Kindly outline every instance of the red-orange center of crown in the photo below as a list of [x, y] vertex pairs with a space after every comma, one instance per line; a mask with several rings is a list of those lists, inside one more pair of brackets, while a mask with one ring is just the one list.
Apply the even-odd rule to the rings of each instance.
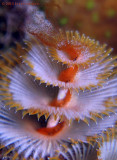
[[48, 46], [56, 47], [56, 40], [52, 37], [47, 34], [42, 32], [43, 33], [38, 33], [30, 32], [29, 30], [29, 34], [30, 33], [36, 37], [38, 39], [44, 44]]
[[76, 64], [74, 67], [70, 67], [62, 71], [61, 72], [58, 78], [59, 80], [67, 83], [68, 82], [73, 82], [75, 76], [78, 70], [78, 66]]
[[63, 107], [65, 106], [63, 105], [65, 105], [70, 101], [71, 97], [71, 95], [70, 90], [68, 90], [66, 95], [64, 99], [60, 100], [56, 100], [58, 99], [56, 98], [53, 100], [52, 101], [50, 104], [50, 106]]
[[65, 44], [59, 47], [58, 49], [64, 51], [69, 57], [69, 59], [75, 61], [81, 53], [81, 50], [80, 49], [76, 49], [75, 46], [74, 46], [71, 44], [65, 43]]
[[41, 134], [48, 136], [53, 136], [59, 133], [63, 128], [65, 124], [64, 122], [60, 122], [62, 123], [58, 123], [55, 127], [47, 128], [41, 128], [36, 131], [39, 132]]

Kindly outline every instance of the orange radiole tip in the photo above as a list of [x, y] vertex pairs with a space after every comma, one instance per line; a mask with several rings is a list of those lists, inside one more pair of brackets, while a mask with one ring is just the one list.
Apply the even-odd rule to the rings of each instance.
[[38, 132], [43, 135], [49, 136], [53, 136], [57, 134], [62, 130], [65, 125], [65, 122], [60, 122], [62, 123], [58, 123], [56, 126], [49, 128], [44, 128], [46, 127], [38, 129], [37, 132]]

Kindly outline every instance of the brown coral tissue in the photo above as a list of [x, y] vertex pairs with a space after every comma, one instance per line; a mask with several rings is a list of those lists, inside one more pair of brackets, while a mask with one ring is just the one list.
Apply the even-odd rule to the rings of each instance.
[[44, 13], [40, 11], [35, 11], [27, 22], [25, 30], [28, 38], [24, 40], [23, 46], [19, 43], [17, 43], [15, 48], [13, 48], [11, 52], [1, 55], [2, 57], [0, 61], [0, 148], [1, 146], [0, 158], [3, 160], [53, 160], [117, 160], [117, 104], [117, 57], [112, 55], [112, 49], [108, 48], [106, 44], [102, 44], [76, 31], [58, 29], [46, 18]]
[[60, 1], [54, 0], [50, 0], [52, 1], [48, 1], [46, 6], [45, 7], [46, 15], [51, 21], [54, 25], [62, 27], [64, 29], [77, 30], [81, 33], [83, 33], [93, 38], [97, 39], [102, 43], [106, 43], [110, 46], [114, 48], [114, 52], [113, 53], [117, 54], [117, 45], [116, 47], [117, 41], [117, 15], [117, 1], [115, 0], [58, 0]]

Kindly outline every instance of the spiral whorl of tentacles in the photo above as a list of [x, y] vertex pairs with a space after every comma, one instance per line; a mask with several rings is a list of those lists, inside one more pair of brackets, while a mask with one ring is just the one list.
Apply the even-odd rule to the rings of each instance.
[[[80, 36], [78, 32], [67, 31], [67, 32], [55, 29], [45, 17], [42, 13], [35, 13], [27, 26], [27, 31], [29, 35], [29, 40], [25, 40], [25, 45], [22, 47], [19, 43], [12, 53], [3, 54], [0, 63], [1, 66], [0, 71], [0, 93], [1, 97], [0, 118], [0, 141], [2, 145], [0, 148], [7, 147], [7, 151], [1, 155], [5, 158], [9, 156], [11, 160], [20, 159], [49, 159], [53, 160], [56, 159], [60, 160], [64, 159], [83, 160], [91, 159], [91, 156], [100, 159], [105, 159], [105, 146], [112, 146], [112, 151], [116, 158], [117, 152], [113, 149], [113, 145], [116, 144], [116, 134], [109, 133], [115, 131], [116, 127], [115, 124], [117, 120], [116, 112], [117, 108], [117, 57], [113, 57], [110, 55], [112, 49], [106, 49], [106, 45], [101, 45], [88, 37]], [[108, 138], [102, 138], [106, 129], [108, 134]], [[40, 122], [44, 114], [44, 125]], [[18, 112], [15, 114], [15, 107]], [[9, 108], [13, 108], [10, 111]], [[37, 114], [37, 120], [35, 117]], [[112, 158], [112, 152], [110, 156]]]

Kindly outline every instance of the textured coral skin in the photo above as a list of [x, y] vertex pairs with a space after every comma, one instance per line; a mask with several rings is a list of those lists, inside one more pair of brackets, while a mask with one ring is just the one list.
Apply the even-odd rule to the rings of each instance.
[[[80, 36], [79, 32], [67, 31], [68, 32], [58, 30], [47, 20], [42, 12], [36, 12], [32, 17], [31, 21], [27, 25], [26, 29], [30, 36], [30, 40], [25, 42], [25, 47], [23, 47], [18, 43], [17, 46], [12, 52], [2, 56], [0, 72], [1, 73], [0, 84], [1, 105], [0, 106], [0, 140], [3, 145], [8, 148], [8, 151], [1, 156], [6, 157], [12, 150], [13, 156], [11, 159], [23, 158], [21, 159], [46, 159], [46, 157], [50, 157], [50, 159], [77, 159], [80, 157], [85, 160], [90, 157], [89, 149], [93, 152], [90, 144], [93, 144], [94, 148], [94, 153], [96, 152], [96, 148], [100, 148], [101, 140], [103, 140], [103, 131], [107, 129], [107, 134], [113, 131], [117, 118], [116, 114], [117, 112], [117, 84], [116, 65], [117, 67], [116, 57], [111, 57], [111, 49], [106, 49], [106, 45], [101, 45], [88, 37], [84, 35]], [[44, 127], [37, 121], [41, 119], [42, 115], [44, 115], [46, 120]], [[96, 158], [101, 155], [99, 149], [98, 154], [100, 155], [95, 155]], [[15, 108], [19, 112], [15, 114]], [[37, 115], [36, 119], [32, 115]], [[113, 140], [116, 136], [112, 136]], [[12, 107], [11, 111], [8, 110]], [[29, 113], [30, 115], [24, 116]], [[103, 147], [106, 144], [102, 144]]]
[[68, 30], [77, 30], [81, 33], [83, 33], [93, 38], [97, 39], [102, 43], [107, 43], [109, 46], [114, 48], [114, 53], [116, 54], [117, 49], [116, 45], [117, 41], [116, 39], [117, 33], [116, 27], [117, 29], [117, 4], [116, 0], [68, 0], [60, 0], [59, 2], [55, 0], [51, 0], [53, 1], [48, 1], [48, 2], [45, 6], [46, 14], [47, 18], [51, 20], [52, 21], [54, 25], [61, 27]]

